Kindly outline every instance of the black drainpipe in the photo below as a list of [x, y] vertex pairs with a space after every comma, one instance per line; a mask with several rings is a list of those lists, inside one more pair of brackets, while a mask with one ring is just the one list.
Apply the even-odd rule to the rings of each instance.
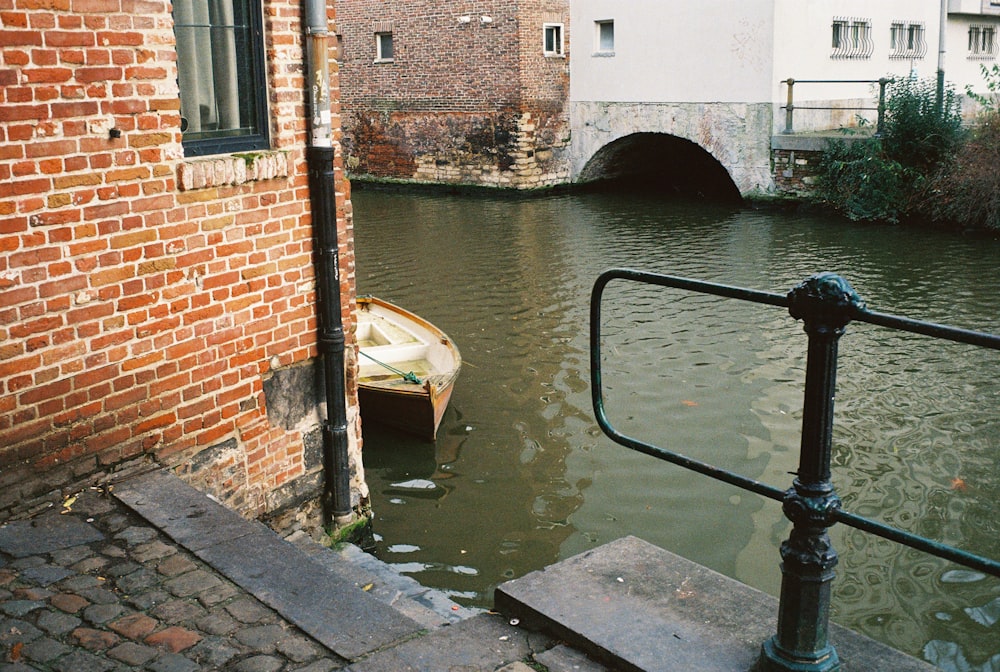
[[312, 222], [316, 244], [315, 256], [318, 305], [318, 348], [323, 364], [323, 377], [326, 399], [326, 420], [323, 430], [324, 491], [322, 497], [324, 524], [338, 526], [352, 522], [346, 407], [345, 362], [345, 341], [341, 311], [341, 302], [334, 160], [335, 156], [332, 139], [328, 55], [328, 25], [325, 0], [305, 0], [307, 51], [307, 86], [309, 91], [310, 139], [307, 155]]

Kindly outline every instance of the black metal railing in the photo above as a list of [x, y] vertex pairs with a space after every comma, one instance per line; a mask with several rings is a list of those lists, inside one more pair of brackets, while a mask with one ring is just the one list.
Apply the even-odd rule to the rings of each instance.
[[[794, 118], [795, 109], [812, 110], [838, 110], [877, 111], [876, 135], [881, 136], [884, 131], [884, 127], [886, 104], [886, 87], [895, 80], [888, 78], [883, 78], [875, 80], [814, 80], [789, 78], [780, 82], [787, 86], [786, 104], [782, 107], [785, 111], [785, 127], [782, 132], [786, 134], [793, 134]], [[878, 102], [876, 107], [863, 107], [806, 106], [794, 104], [794, 88], [795, 84], [879, 84]]]
[[[836, 521], [1000, 578], [1000, 561], [977, 555], [844, 511], [831, 481], [832, 435], [838, 342], [849, 322], [857, 321], [1000, 351], [1000, 336], [870, 311], [846, 280], [830, 272], [812, 276], [784, 295], [628, 269], [612, 269], [601, 274], [595, 283], [590, 306], [592, 400], [597, 422], [606, 435], [621, 445], [781, 502], [784, 513], [794, 526], [780, 550], [782, 578], [776, 635], [764, 643], [757, 669], [763, 672], [832, 672], [840, 669], [839, 658], [827, 639], [833, 569], [839, 560], [826, 532]], [[783, 490], [623, 434], [611, 425], [604, 410], [601, 362], [601, 303], [605, 287], [614, 280], [637, 282], [786, 308], [794, 319], [802, 319], [808, 340], [799, 467], [791, 488]]]

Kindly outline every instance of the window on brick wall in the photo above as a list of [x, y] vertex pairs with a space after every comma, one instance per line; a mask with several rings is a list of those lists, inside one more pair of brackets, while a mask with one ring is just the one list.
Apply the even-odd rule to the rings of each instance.
[[605, 55], [614, 53], [615, 47], [614, 20], [595, 21], [595, 29], [596, 53]]
[[563, 33], [563, 24], [543, 24], [543, 51], [545, 56], [551, 56], [558, 57], [563, 56], [564, 52]]
[[194, 156], [269, 148], [267, 104], [261, 0], [173, 0], [173, 13], [177, 52], [178, 84], [180, 89], [183, 144], [186, 155]]
[[390, 62], [394, 60], [394, 49], [393, 36], [392, 32], [377, 32], [375, 35], [376, 57], [376, 62]]

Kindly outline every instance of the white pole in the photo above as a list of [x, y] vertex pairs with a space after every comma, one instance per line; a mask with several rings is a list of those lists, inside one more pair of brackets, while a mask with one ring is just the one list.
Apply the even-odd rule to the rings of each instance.
[[940, 116], [943, 112], [944, 88], [944, 73], [946, 46], [946, 40], [948, 9], [948, 0], [941, 0], [939, 24], [939, 39], [938, 60], [937, 79], [936, 100], [937, 110]]

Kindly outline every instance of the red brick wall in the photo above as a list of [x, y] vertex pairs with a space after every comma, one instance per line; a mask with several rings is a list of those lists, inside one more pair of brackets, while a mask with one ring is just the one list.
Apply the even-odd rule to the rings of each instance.
[[[568, 165], [559, 159], [568, 142], [568, 59], [545, 58], [542, 53], [542, 23], [562, 22], [568, 34], [568, 0], [488, 0], [484, 2], [417, 0], [405, 3], [388, 3], [377, 0], [341, 0], [336, 3], [342, 44], [343, 118], [348, 169], [356, 175], [424, 182], [459, 183], [521, 188], [554, 185], [568, 180]], [[395, 50], [393, 63], [375, 63], [375, 30], [392, 30]]]
[[[390, 3], [379, 0], [339, 0], [337, 4], [337, 26], [343, 42], [341, 70], [345, 86], [342, 103], [347, 110], [359, 108], [477, 112], [516, 107], [520, 100], [520, 83], [516, 75], [519, 55], [517, 41], [518, 28], [517, 3], [506, 0], [469, 1], [465, 0], [410, 0], [405, 3]], [[395, 63], [375, 63], [374, 23], [391, 23], [395, 47]], [[470, 23], [458, 23], [458, 16], [471, 16]], [[481, 24], [480, 16], [492, 17], [492, 23]]]
[[[242, 511], [255, 514], [275, 505], [274, 490], [307, 473], [302, 439], [308, 422], [291, 429], [270, 424], [262, 382], [276, 371], [306, 363], [315, 355], [315, 296], [306, 166], [300, 0], [267, 0], [264, 8], [273, 150], [248, 159], [224, 156], [184, 161], [170, 4], [164, 0], [0, 0], [0, 297], [0, 507], [142, 456], [172, 465], [208, 464], [199, 479]], [[353, 300], [353, 264], [347, 183], [341, 178], [339, 193], [345, 321]], [[26, 469], [39, 478], [23, 479]]]
[[[571, 37], [568, 13], [568, 3], [564, 0], [520, 0], [518, 4], [520, 17], [518, 38], [520, 77], [524, 104], [534, 110], [551, 114], [561, 114], [567, 103], [569, 95], [569, 60]], [[542, 26], [547, 23], [563, 23], [565, 58], [561, 60], [544, 56], [542, 52]]]

